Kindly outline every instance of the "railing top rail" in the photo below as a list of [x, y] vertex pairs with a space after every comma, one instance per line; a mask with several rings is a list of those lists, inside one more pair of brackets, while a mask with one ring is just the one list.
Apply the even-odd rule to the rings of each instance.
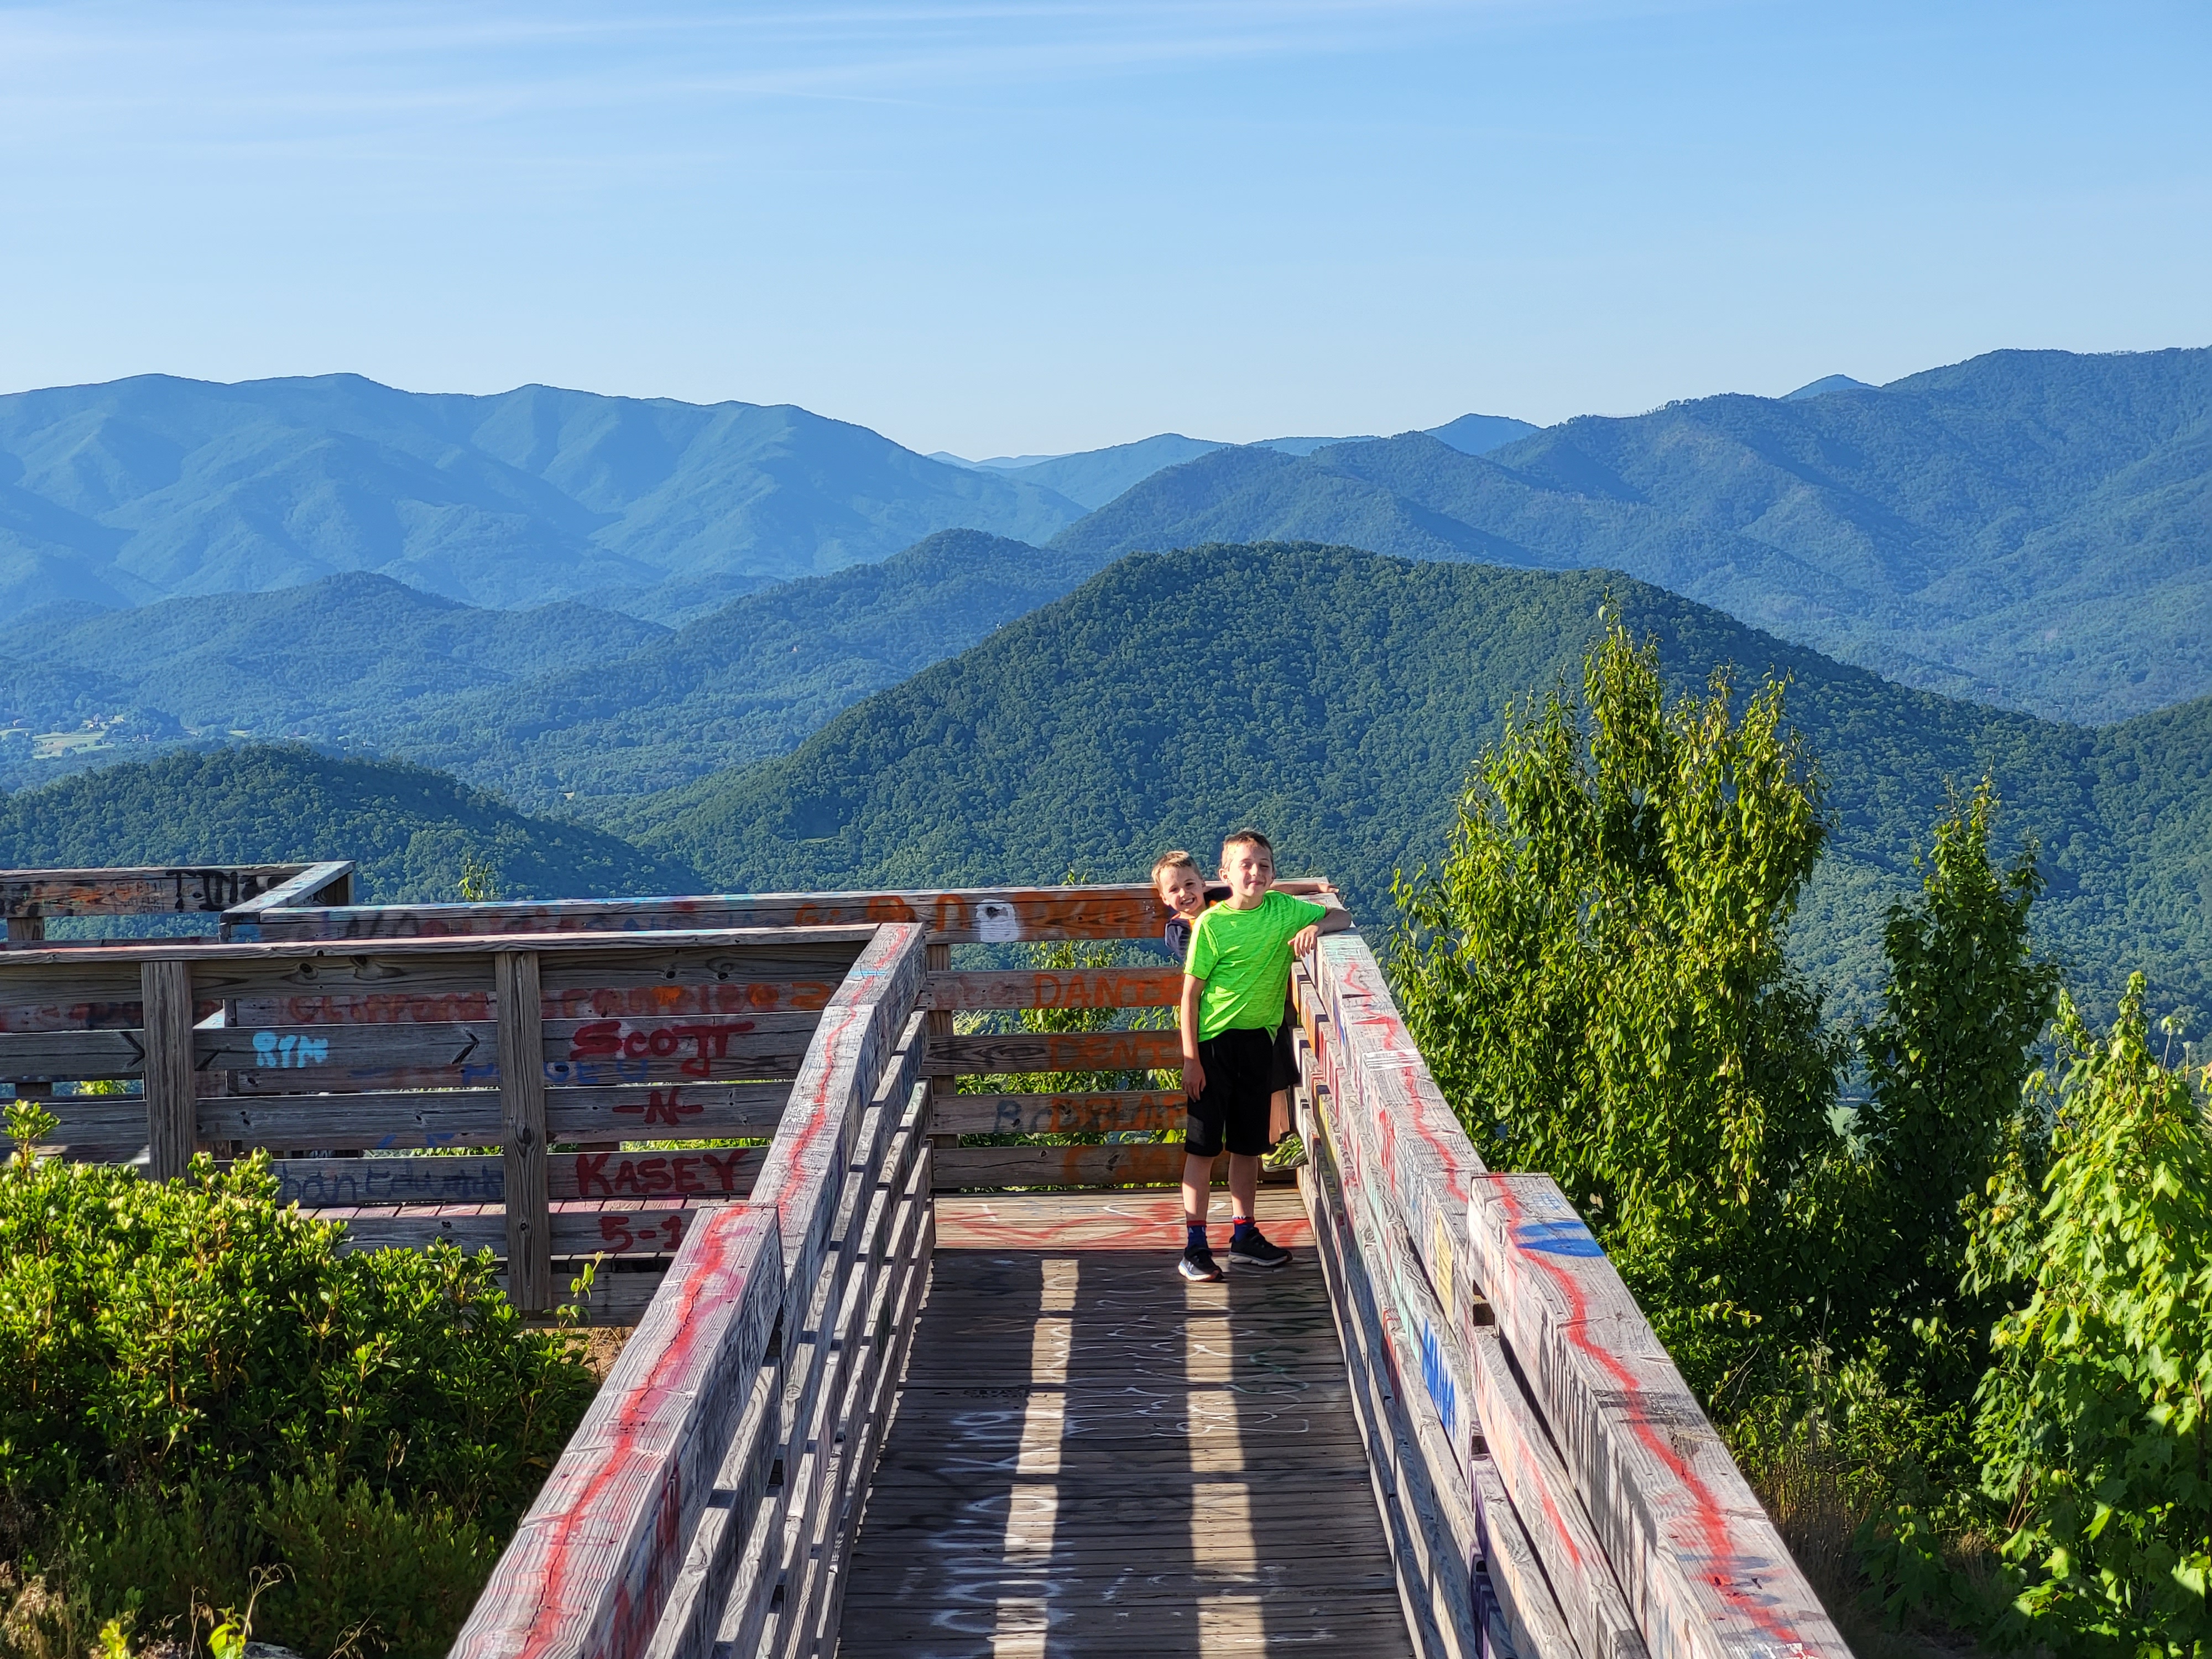
[[674, 950], [849, 945], [858, 951], [876, 935], [873, 926], [841, 926], [803, 930], [773, 927], [672, 929], [631, 932], [584, 931], [406, 936], [354, 942], [311, 939], [264, 942], [224, 941], [201, 942], [176, 939], [111, 941], [77, 941], [19, 947], [0, 956], [0, 973], [75, 965], [183, 960], [196, 963], [349, 959], [365, 957], [477, 957], [510, 952], [550, 954], [569, 951], [664, 952]]
[[354, 866], [343, 860], [314, 864], [187, 865], [134, 867], [0, 870], [0, 917], [20, 920], [102, 915], [218, 913], [240, 905], [312, 896], [350, 875]]
[[[1168, 918], [1152, 887], [1143, 882], [1057, 886], [801, 893], [694, 895], [451, 904], [242, 908], [226, 920], [230, 938], [373, 939], [483, 933], [655, 931], [705, 925], [817, 928], [864, 924], [921, 923], [930, 944], [1020, 942], [1060, 939], [1127, 939], [1156, 935]], [[1297, 878], [1277, 884], [1287, 892], [1315, 892], [1328, 887], [1322, 878]]]

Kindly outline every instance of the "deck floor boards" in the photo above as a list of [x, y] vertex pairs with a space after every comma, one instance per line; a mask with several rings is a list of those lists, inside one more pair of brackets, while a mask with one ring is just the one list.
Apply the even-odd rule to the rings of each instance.
[[1158, 1659], [1276, 1651], [1392, 1656], [1412, 1654], [1350, 1401], [1331, 1316], [1294, 1192], [1262, 1190], [1262, 1226], [1299, 1254], [1291, 1268], [1194, 1286], [1175, 1275], [1176, 1202], [1172, 1193], [939, 1197], [933, 1278], [848, 1577], [839, 1653], [848, 1659], [1146, 1654]]

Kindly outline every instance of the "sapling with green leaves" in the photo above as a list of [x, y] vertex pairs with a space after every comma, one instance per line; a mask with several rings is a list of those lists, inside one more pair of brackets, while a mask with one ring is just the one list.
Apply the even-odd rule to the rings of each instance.
[[1923, 1355], [1926, 1378], [1942, 1397], [1965, 1399], [1980, 1372], [1988, 1325], [1997, 1310], [1962, 1291], [1966, 1244], [1973, 1212], [2002, 1157], [2060, 988], [2057, 965], [2035, 955], [2030, 939], [2030, 909], [2043, 884], [2032, 842], [2001, 869], [1990, 859], [1991, 823], [1999, 805], [1994, 784], [1986, 777], [1969, 798], [1954, 795], [1923, 860], [1922, 892], [1888, 907], [1883, 934], [1888, 969], [1881, 1014], [1858, 1034], [1870, 1091], [1855, 1129], [1872, 1167], [1858, 1253], [1867, 1279], [1866, 1316], [1891, 1342]]
[[2022, 1159], [2008, 1160], [1976, 1224], [1969, 1249], [1972, 1288], [2025, 1295], [1995, 1328], [1995, 1364], [1981, 1386], [1975, 1431], [1984, 1486], [2032, 1638], [2063, 1653], [2202, 1656], [2212, 1645], [2207, 1588], [2212, 1559], [2212, 1150], [2203, 1096], [2212, 1074], [2169, 1070], [2153, 1050], [2140, 974], [2134, 975], [2108, 1036], [2094, 1037], [2069, 1000], [2058, 1006], [2066, 1061], [2045, 1176], [2035, 1184]]

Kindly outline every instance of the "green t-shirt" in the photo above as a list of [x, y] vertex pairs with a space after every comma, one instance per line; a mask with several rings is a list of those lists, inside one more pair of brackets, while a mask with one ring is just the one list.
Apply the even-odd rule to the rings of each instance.
[[1228, 1029], [1260, 1029], [1273, 1033], [1282, 1022], [1291, 965], [1290, 941], [1298, 932], [1327, 915], [1326, 907], [1271, 890], [1252, 910], [1237, 910], [1224, 903], [1205, 910], [1194, 925], [1184, 972], [1205, 981], [1200, 1008], [1200, 1041], [1208, 1041]]

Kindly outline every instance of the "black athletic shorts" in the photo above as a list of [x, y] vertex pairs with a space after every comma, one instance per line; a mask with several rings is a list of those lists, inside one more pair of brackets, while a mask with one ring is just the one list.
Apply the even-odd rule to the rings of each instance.
[[1297, 1076], [1293, 1044], [1294, 1012], [1286, 1003], [1283, 1021], [1277, 1030], [1273, 1044], [1271, 1083], [1273, 1091], [1291, 1091], [1297, 1086]]
[[1259, 1156], [1269, 1150], [1270, 1099], [1273, 1091], [1275, 1043], [1269, 1031], [1261, 1029], [1231, 1029], [1199, 1044], [1199, 1055], [1206, 1077], [1203, 1093], [1187, 1103], [1186, 1150], [1190, 1154], [1211, 1159], [1224, 1149], [1241, 1156]]

